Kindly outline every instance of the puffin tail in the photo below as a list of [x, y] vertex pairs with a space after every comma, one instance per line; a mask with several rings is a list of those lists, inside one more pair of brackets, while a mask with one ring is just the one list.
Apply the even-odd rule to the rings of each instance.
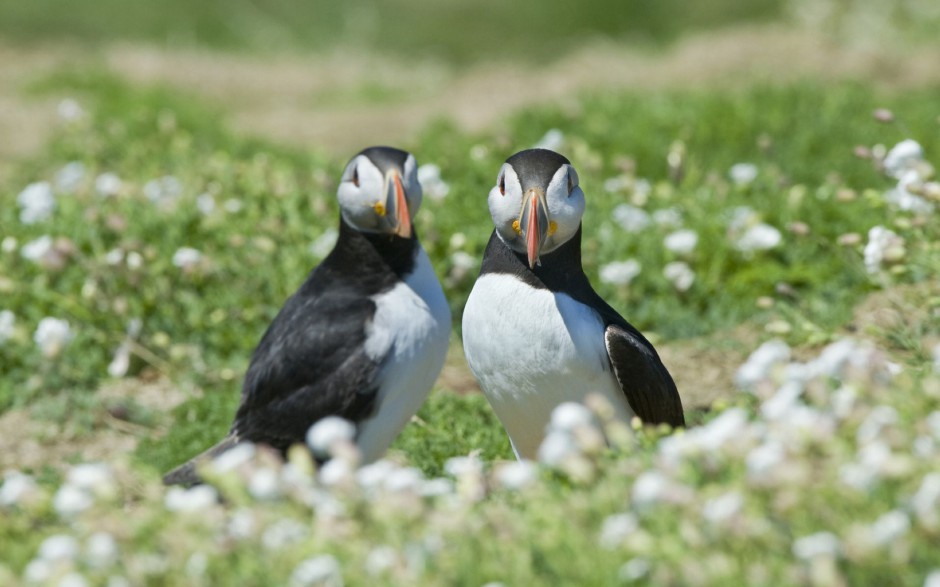
[[204, 481], [198, 474], [197, 470], [198, 466], [207, 461], [212, 459], [236, 446], [240, 440], [236, 435], [229, 435], [221, 441], [207, 450], [165, 474], [163, 478], [163, 483], [168, 486], [175, 485], [181, 485], [187, 487], [202, 484]]

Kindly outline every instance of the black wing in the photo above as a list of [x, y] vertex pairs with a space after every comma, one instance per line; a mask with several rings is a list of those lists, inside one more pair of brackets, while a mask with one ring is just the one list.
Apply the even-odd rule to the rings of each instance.
[[639, 418], [649, 424], [667, 423], [675, 427], [685, 425], [682, 404], [675, 383], [650, 343], [636, 331], [616, 324], [609, 324], [605, 331], [605, 343], [614, 373], [631, 407]]
[[375, 302], [358, 292], [343, 287], [307, 292], [303, 288], [289, 300], [269, 327], [254, 353], [244, 381], [241, 404], [231, 430], [241, 439], [265, 443], [284, 451], [293, 443], [303, 441], [310, 426], [324, 416], [335, 415], [356, 422], [369, 416], [373, 411], [379, 386], [376, 377], [384, 357], [370, 358], [365, 351], [366, 330], [375, 312]]

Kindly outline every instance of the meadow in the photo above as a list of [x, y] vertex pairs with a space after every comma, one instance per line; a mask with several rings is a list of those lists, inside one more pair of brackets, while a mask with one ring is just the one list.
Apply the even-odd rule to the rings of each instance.
[[[562, 584], [940, 585], [940, 233], [935, 214], [940, 202], [940, 86], [896, 87], [856, 81], [810, 80], [695, 88], [582, 92], [568, 100], [511, 111], [485, 131], [469, 131], [444, 118], [400, 144], [418, 157], [426, 195], [415, 225], [451, 303], [455, 329], [445, 375], [385, 460], [363, 468], [341, 457], [317, 471], [303, 449], [284, 464], [262, 449], [238, 450], [205, 470], [212, 484], [188, 490], [162, 488], [160, 474], [220, 439], [231, 423], [247, 358], [280, 305], [331, 247], [337, 223], [336, 181], [350, 153], [304, 148], [234, 131], [222, 105], [175, 87], [134, 83], [95, 63], [39, 75], [22, 90], [27, 99], [55, 104], [58, 122], [42, 148], [0, 168], [0, 420], [6, 436], [0, 443], [0, 585], [357, 584], [505, 585]], [[504, 158], [536, 143], [565, 153], [578, 170], [586, 196], [584, 266], [599, 293], [661, 348], [680, 386], [690, 428], [676, 431], [609, 422], [602, 404], [571, 410], [551, 427], [560, 447], [536, 463], [513, 461], [507, 438], [463, 364], [458, 324], [491, 228], [485, 197]], [[235, 20], [210, 19], [195, 40], [216, 49], [257, 52], [261, 37], [240, 38]], [[658, 18], [652, 4], [635, 3], [658, 40], [683, 33], [683, 19]], [[19, 27], [54, 36], [61, 25], [22, 4]], [[460, 67], [481, 56], [459, 35], [445, 57]], [[315, 50], [279, 18], [279, 30], [292, 51]], [[764, 1], [748, 19], [776, 18], [784, 5]], [[69, 29], [98, 39], [97, 18]], [[735, 24], [718, 12], [688, 22]], [[155, 39], [166, 31], [131, 30], [132, 38]], [[713, 367], [725, 374], [716, 384], [705, 375]]]

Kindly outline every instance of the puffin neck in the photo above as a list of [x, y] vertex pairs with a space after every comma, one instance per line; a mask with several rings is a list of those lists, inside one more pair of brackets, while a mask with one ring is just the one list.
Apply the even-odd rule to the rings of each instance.
[[339, 231], [337, 245], [333, 252], [346, 251], [344, 256], [340, 261], [358, 264], [369, 263], [380, 263], [386, 266], [393, 272], [400, 277], [407, 275], [412, 269], [414, 265], [414, 255], [418, 242], [417, 234], [413, 231], [411, 237], [406, 239], [395, 235], [362, 232], [350, 227], [340, 214]]

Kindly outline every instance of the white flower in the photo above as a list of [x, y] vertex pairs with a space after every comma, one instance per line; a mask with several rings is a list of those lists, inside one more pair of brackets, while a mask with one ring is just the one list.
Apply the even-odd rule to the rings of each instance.
[[311, 426], [306, 435], [306, 442], [316, 456], [323, 458], [332, 455], [335, 446], [339, 443], [345, 443], [352, 442], [355, 437], [356, 431], [355, 425], [346, 419], [336, 416], [326, 416]]
[[871, 536], [874, 543], [880, 546], [887, 546], [895, 542], [908, 533], [910, 529], [910, 521], [906, 513], [898, 510], [893, 510], [881, 516], [870, 528]]
[[664, 238], [663, 244], [666, 249], [674, 253], [681, 255], [688, 255], [694, 250], [698, 242], [698, 235], [694, 230], [686, 229], [682, 229], [671, 233]]
[[21, 501], [24, 497], [34, 494], [37, 488], [35, 481], [30, 476], [17, 471], [10, 471], [5, 474], [2, 486], [0, 486], [0, 506], [6, 506], [15, 505]]
[[650, 225], [651, 221], [650, 215], [644, 210], [626, 203], [623, 203], [616, 206], [613, 211], [613, 218], [627, 233], [636, 233], [642, 231]]
[[126, 264], [129, 269], [134, 270], [140, 269], [143, 263], [143, 258], [141, 254], [136, 251], [129, 251], [126, 257]]
[[389, 473], [385, 480], [384, 486], [385, 490], [394, 493], [416, 492], [420, 490], [423, 485], [424, 478], [420, 470], [414, 467], [400, 467]]
[[624, 191], [629, 187], [631, 183], [628, 177], [623, 175], [618, 175], [605, 180], [603, 184], [603, 189], [607, 192], [612, 193], [616, 193]]
[[196, 197], [196, 206], [200, 213], [206, 216], [210, 215], [216, 208], [216, 202], [213, 196], [209, 193], [203, 193]]
[[779, 464], [784, 460], [785, 452], [782, 443], [777, 440], [770, 440], [751, 450], [746, 457], [746, 464], [749, 476], [753, 479], [761, 480], [774, 471]]
[[915, 188], [922, 185], [922, 179], [918, 171], [913, 169], [902, 172], [896, 187], [888, 191], [885, 195], [885, 200], [896, 208], [905, 211], [913, 212], [919, 214], [928, 214], [932, 213], [934, 209], [934, 205], [921, 196], [912, 192], [911, 187]]
[[98, 195], [102, 197], [109, 197], [117, 195], [121, 190], [123, 185], [121, 179], [115, 174], [108, 171], [97, 176], [95, 180], [95, 190]]
[[623, 580], [629, 582], [637, 581], [648, 574], [650, 570], [650, 564], [646, 559], [640, 558], [633, 558], [622, 565], [618, 571], [618, 576]]
[[514, 491], [520, 490], [534, 482], [537, 478], [537, 467], [531, 461], [523, 460], [504, 464], [496, 472], [495, 477], [500, 486], [506, 489]]
[[454, 457], [447, 459], [444, 465], [444, 470], [449, 474], [456, 478], [467, 477], [477, 477], [483, 473], [483, 463], [476, 457], [471, 455], [467, 456]]
[[130, 367], [131, 351], [131, 347], [129, 341], [123, 341], [118, 347], [112, 359], [107, 368], [107, 373], [114, 378], [119, 378], [126, 375]]
[[589, 409], [582, 404], [575, 402], [563, 402], [554, 408], [551, 414], [551, 418], [548, 426], [550, 430], [572, 433], [576, 428], [584, 426], [594, 426], [594, 420], [593, 415]]
[[43, 355], [47, 358], [54, 358], [58, 356], [64, 348], [74, 337], [74, 333], [72, 332], [68, 321], [51, 317], [46, 317], [40, 321], [34, 334], [34, 341], [40, 349]]
[[64, 575], [57, 584], [57, 587], [88, 587], [88, 582], [82, 574], [73, 571]]
[[198, 485], [191, 488], [184, 488], [177, 486], [169, 488], [164, 499], [164, 505], [167, 510], [177, 512], [195, 512], [204, 510], [216, 504], [218, 499], [218, 493], [212, 486], [206, 485]]
[[67, 478], [68, 483], [82, 489], [96, 492], [109, 491], [115, 484], [114, 476], [111, 468], [108, 463], [86, 463], [75, 465], [68, 471]]
[[65, 98], [58, 103], [57, 110], [57, 114], [60, 120], [67, 123], [79, 120], [85, 116], [85, 113], [83, 109], [76, 100], [69, 98]]
[[694, 272], [687, 263], [680, 261], [671, 262], [664, 266], [663, 270], [663, 274], [666, 279], [673, 283], [674, 287], [681, 292], [687, 291], [691, 287], [694, 282], [696, 277]]
[[756, 165], [749, 163], [738, 163], [729, 168], [729, 176], [733, 183], [737, 185], [746, 185], [752, 183], [757, 177], [758, 173], [758, 169]]
[[857, 429], [856, 436], [856, 442], [860, 445], [868, 444], [878, 439], [881, 434], [882, 430], [898, 422], [898, 416], [897, 412], [893, 407], [885, 405], [879, 405], [872, 409]]
[[938, 343], [932, 348], [933, 365], [933, 369], [935, 373], [940, 373], [940, 343]]
[[641, 474], [635, 481], [632, 492], [632, 499], [634, 503], [641, 506], [651, 504], [661, 500], [667, 491], [671, 482], [664, 474], [654, 470], [650, 470]]
[[450, 186], [441, 178], [440, 169], [436, 164], [425, 164], [418, 167], [417, 173], [419, 182], [421, 184], [423, 192], [430, 198], [437, 201], [441, 200], [447, 196], [450, 190]]
[[464, 251], [455, 251], [451, 256], [451, 262], [455, 270], [466, 271], [474, 268], [477, 264], [477, 258]]
[[185, 269], [196, 266], [202, 259], [202, 253], [194, 248], [188, 247], [181, 247], [173, 254], [172, 262], [174, 266]]
[[718, 417], [707, 424], [696, 429], [692, 435], [699, 447], [705, 452], [715, 451], [734, 439], [739, 438], [747, 424], [747, 414], [743, 408], [730, 408], [721, 413]]
[[911, 505], [914, 511], [922, 521], [935, 527], [940, 519], [940, 473], [937, 472], [927, 473], [923, 479], [920, 486], [915, 494], [911, 499]]
[[223, 203], [223, 207], [225, 211], [231, 214], [235, 214], [239, 212], [243, 209], [243, 203], [240, 199], [234, 198], [229, 198]]
[[600, 268], [600, 280], [605, 283], [617, 285], [627, 285], [641, 272], [641, 265], [636, 259], [629, 259], [625, 261], [608, 263]]
[[786, 363], [790, 357], [790, 348], [784, 341], [774, 339], [764, 343], [748, 357], [747, 361], [738, 370], [735, 376], [735, 383], [739, 388], [747, 390], [752, 388], [758, 383], [768, 378], [774, 366]]
[[864, 249], [864, 262], [867, 272], [874, 274], [880, 271], [883, 263], [892, 263], [902, 260], [906, 252], [904, 240], [894, 232], [882, 226], [875, 226], [869, 230], [867, 243]]
[[328, 587], [342, 587], [343, 583], [340, 564], [332, 555], [320, 555], [301, 562], [291, 575], [290, 584], [297, 587], [317, 586]]
[[329, 228], [311, 244], [310, 251], [318, 258], [325, 258], [333, 249], [338, 237], [338, 231], [334, 228]]
[[16, 238], [12, 236], [5, 236], [0, 244], [0, 249], [5, 253], [11, 253], [15, 252], [18, 245], [18, 242]]
[[261, 538], [261, 542], [264, 547], [269, 550], [279, 550], [285, 547], [298, 542], [304, 538], [308, 533], [308, 528], [309, 522], [305, 525], [294, 519], [285, 518], [277, 521], [270, 525], [264, 532]]
[[372, 549], [368, 554], [365, 561], [365, 570], [371, 576], [377, 576], [382, 574], [394, 567], [398, 559], [397, 551], [390, 546], [380, 546]]
[[936, 569], [931, 571], [929, 575], [926, 578], [923, 587], [940, 587], [940, 569]]
[[558, 129], [553, 128], [547, 131], [543, 137], [534, 145], [534, 148], [548, 149], [549, 150], [557, 151], [563, 147], [564, 143], [564, 134]]
[[599, 541], [602, 547], [609, 549], [617, 548], [628, 536], [636, 531], [639, 526], [638, 518], [632, 513], [626, 512], [609, 516], [603, 521], [601, 529]]
[[51, 186], [48, 182], [43, 181], [30, 184], [20, 192], [17, 198], [17, 202], [21, 209], [20, 216], [20, 221], [24, 224], [34, 224], [48, 219], [52, 214], [56, 205]]
[[105, 261], [108, 265], [115, 266], [121, 263], [124, 259], [124, 251], [118, 247], [107, 252], [104, 257]]
[[682, 224], [682, 216], [681, 211], [673, 207], [655, 210], [652, 214], [652, 221], [658, 226], [666, 228], [679, 228]]
[[57, 172], [55, 179], [56, 186], [59, 191], [66, 194], [74, 192], [80, 185], [86, 174], [86, 167], [80, 162], [75, 161], [67, 164]]
[[98, 531], [91, 535], [87, 541], [85, 546], [88, 559], [93, 566], [101, 568], [110, 566], [117, 561], [119, 553], [117, 542], [111, 534], [103, 531]]
[[702, 508], [702, 517], [712, 523], [720, 523], [725, 521], [737, 514], [743, 506], [743, 499], [740, 493], [736, 491], [730, 491], [718, 497], [707, 501]]
[[886, 155], [883, 162], [885, 173], [894, 178], [900, 178], [904, 172], [914, 167], [924, 159], [924, 151], [919, 143], [911, 139], [907, 139], [895, 145]]
[[777, 228], [765, 223], [758, 223], [746, 229], [740, 237], [736, 239], [734, 244], [737, 249], [744, 252], [759, 251], [772, 249], [778, 246], [782, 240], [782, 234]]
[[731, 220], [729, 224], [729, 232], [734, 233], [739, 233], [750, 226], [758, 223], [760, 218], [756, 211], [747, 206], [740, 206], [734, 208], [731, 213]]
[[537, 455], [538, 461], [549, 466], [554, 467], [559, 465], [570, 456], [577, 453], [576, 443], [570, 434], [558, 431], [550, 431], [545, 437], [539, 447]]
[[20, 252], [22, 257], [30, 261], [38, 263], [45, 257], [53, 251], [53, 240], [51, 236], [45, 235], [23, 245]]
[[256, 448], [254, 444], [250, 442], [241, 442], [230, 449], [223, 452], [214, 458], [212, 462], [212, 469], [217, 472], [224, 473], [232, 471], [240, 467], [250, 461], [256, 455]]
[[0, 345], [2, 345], [13, 336], [16, 318], [14, 313], [9, 310], [2, 310], [0, 313]]
[[261, 500], [272, 500], [279, 496], [281, 492], [278, 473], [270, 468], [264, 467], [254, 471], [249, 479], [248, 488], [249, 493], [256, 499]]
[[379, 459], [360, 468], [356, 472], [356, 480], [360, 487], [366, 491], [373, 490], [383, 485], [386, 479], [397, 466], [393, 462], [386, 459]]
[[345, 484], [353, 475], [353, 466], [345, 459], [335, 458], [328, 461], [319, 468], [318, 473], [319, 479], [322, 484], [328, 486], [333, 486]]
[[181, 182], [175, 176], [163, 176], [163, 177], [149, 181], [144, 185], [143, 190], [145, 196], [152, 202], [156, 204], [168, 203], [175, 199], [181, 194], [183, 190]]
[[454, 484], [452, 480], [445, 478], [436, 478], [424, 481], [419, 488], [419, 494], [423, 497], [438, 497], [454, 494]]
[[79, 544], [76, 538], [72, 536], [64, 534], [57, 534], [46, 538], [40, 545], [38, 551], [39, 558], [47, 561], [70, 560], [74, 560], [78, 554], [79, 550]]
[[820, 556], [831, 557], [837, 557], [841, 552], [842, 548], [841, 543], [837, 536], [829, 532], [820, 532], [796, 539], [793, 543], [792, 550], [794, 555], [801, 560], [810, 560]]

